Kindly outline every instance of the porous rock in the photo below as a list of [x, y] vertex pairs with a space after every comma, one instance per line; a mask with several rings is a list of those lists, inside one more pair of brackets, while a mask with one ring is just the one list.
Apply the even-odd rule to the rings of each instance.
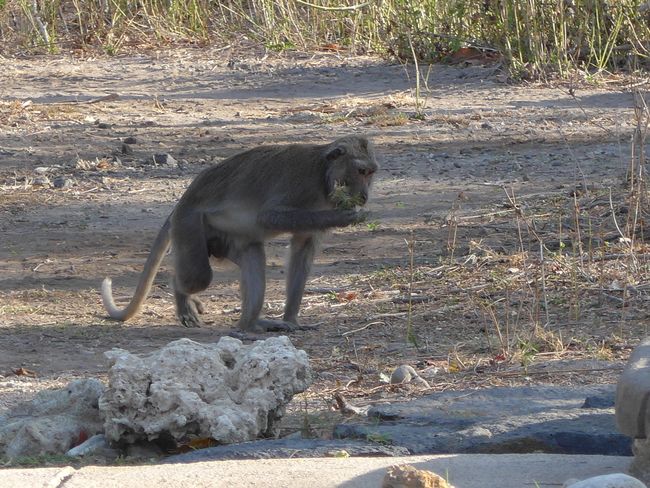
[[273, 436], [277, 433], [279, 419], [284, 415], [286, 406], [295, 393], [304, 391], [312, 382], [312, 374], [306, 352], [295, 349], [287, 337], [280, 336], [246, 345], [232, 337], [223, 337], [217, 344], [201, 344], [188, 339], [180, 339], [146, 356], [138, 356], [121, 349], [114, 349], [105, 353], [112, 365], [109, 372], [109, 386], [100, 400], [100, 409], [105, 419], [105, 433], [109, 441], [128, 444], [143, 440], [151, 441], [162, 437], [167, 440], [178, 441], [192, 434], [212, 438], [220, 443], [232, 443]]
[[650, 483], [650, 408], [648, 402], [650, 395], [650, 337], [646, 337], [633, 351], [624, 370], [619, 379], [617, 384], [615, 410], [618, 430], [634, 439], [632, 448], [634, 455], [634, 459], [629, 469], [630, 473], [647, 483]]
[[614, 474], [603, 475], [590, 478], [581, 481], [573, 480], [569, 480], [564, 484], [564, 488], [646, 488], [646, 485], [637, 479], [622, 473], [612, 473]]
[[420, 470], [410, 465], [405, 464], [403, 465], [396, 465], [389, 468], [385, 476], [382, 484], [382, 488], [454, 488], [440, 476], [430, 471]]
[[650, 411], [647, 400], [650, 390], [650, 337], [642, 341], [631, 354], [625, 369], [621, 375], [617, 384], [616, 399], [616, 420], [618, 428], [622, 433], [634, 438], [648, 438], [650, 431]]
[[104, 388], [101, 382], [95, 379], [86, 379], [72, 381], [65, 389], [40, 391], [33, 400], [17, 406], [0, 416], [0, 454], [10, 458], [48, 454], [62, 454], [89, 437], [102, 431], [102, 422], [98, 408], [98, 400]]

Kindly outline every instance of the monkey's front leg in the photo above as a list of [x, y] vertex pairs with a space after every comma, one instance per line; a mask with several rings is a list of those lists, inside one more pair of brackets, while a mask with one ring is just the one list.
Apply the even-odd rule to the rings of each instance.
[[286, 287], [286, 300], [283, 320], [287, 322], [298, 325], [298, 315], [303, 295], [306, 282], [311, 269], [320, 235], [318, 234], [295, 234], [291, 241], [291, 248], [287, 270]]

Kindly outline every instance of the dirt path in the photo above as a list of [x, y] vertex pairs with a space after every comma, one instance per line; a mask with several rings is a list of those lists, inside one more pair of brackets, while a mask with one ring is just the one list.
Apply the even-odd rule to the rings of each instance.
[[[208, 310], [207, 327], [193, 331], [176, 326], [166, 263], [142, 314], [126, 326], [105, 319], [97, 290], [104, 276], [112, 276], [117, 296], [130, 295], [156, 231], [192, 177], [207, 165], [255, 144], [330, 140], [343, 134], [366, 133], [374, 140], [382, 167], [370, 205], [371, 222], [328, 235], [309, 284], [302, 316], [304, 322], [320, 324], [318, 332], [292, 334], [292, 340], [311, 355], [319, 379], [308, 396], [326, 406], [335, 388], [368, 400], [387, 394], [417, 395], [417, 388], [389, 392], [380, 382], [380, 374], [407, 362], [427, 371], [438, 388], [529, 381], [614, 381], [615, 373], [506, 378], [492, 373], [502, 371], [498, 333], [507, 334], [516, 367], [528, 360], [598, 358], [618, 362], [645, 331], [645, 260], [634, 283], [635, 295], [622, 306], [617, 270], [564, 266], [563, 256], [557, 254], [543, 271], [545, 297], [541, 300], [538, 249], [531, 227], [559, 254], [577, 234], [571, 208], [579, 202], [581, 225], [592, 230], [586, 245], [618, 253], [607, 192], [612, 188], [617, 212], [625, 213], [624, 175], [630, 160], [630, 139], [635, 126], [633, 94], [625, 89], [576, 87], [574, 97], [566, 87], [513, 86], [501, 82], [495, 66], [433, 66], [428, 79], [429, 93], [418, 101], [412, 96], [413, 70], [371, 58], [349, 59], [331, 55], [285, 55], [274, 58], [236, 57], [217, 51], [176, 51], [159, 55], [93, 59], [43, 58], [0, 60], [0, 236], [0, 407], [11, 405], [41, 388], [62, 384], [72, 378], [106, 371], [102, 352], [116, 346], [145, 352], [182, 336], [211, 342], [228, 331], [238, 316], [237, 270], [220, 264], [214, 284], [204, 295]], [[268, 316], [282, 313], [284, 239], [269, 245]], [[152, 157], [159, 152], [173, 155], [179, 165], [155, 165]], [[517, 218], [503, 188], [514, 194], [524, 213]], [[35, 378], [13, 374], [20, 366], [36, 373]], [[539, 321], [549, 323], [545, 333], [531, 332]], [[406, 337], [410, 321], [418, 349]], [[418, 104], [425, 104], [423, 120], [417, 119]]]

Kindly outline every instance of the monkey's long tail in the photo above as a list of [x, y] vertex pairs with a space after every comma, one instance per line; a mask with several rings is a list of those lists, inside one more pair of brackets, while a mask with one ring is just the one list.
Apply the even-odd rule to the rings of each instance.
[[129, 304], [123, 309], [118, 308], [114, 300], [112, 292], [112, 282], [111, 278], [105, 278], [102, 284], [101, 292], [103, 304], [108, 313], [111, 318], [122, 321], [126, 321], [135, 315], [140, 309], [150, 290], [158, 269], [162, 261], [171, 242], [170, 225], [170, 218], [168, 218], [159, 232], [155, 240], [149, 255], [147, 259], [134, 294]]

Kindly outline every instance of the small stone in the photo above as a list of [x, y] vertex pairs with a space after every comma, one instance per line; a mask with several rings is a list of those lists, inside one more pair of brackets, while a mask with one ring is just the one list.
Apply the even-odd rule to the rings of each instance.
[[153, 158], [156, 165], [175, 166], [178, 164], [176, 160], [170, 154], [164, 153], [162, 154], [155, 154]]
[[424, 470], [420, 470], [410, 465], [397, 465], [389, 468], [385, 476], [382, 484], [382, 488], [454, 488], [445, 479], [433, 472]]
[[117, 458], [121, 454], [117, 450], [112, 448], [109, 444], [104, 434], [98, 434], [91, 437], [81, 444], [78, 445], [67, 451], [65, 455], [69, 457], [82, 457], [97, 456], [112, 460]]
[[101, 122], [97, 124], [97, 127], [100, 129], [109, 129], [111, 127], [110, 124], [102, 122]]
[[421, 384], [426, 387], [429, 387], [429, 384], [424, 379], [420, 377], [416, 370], [410, 365], [401, 365], [394, 370], [391, 376], [390, 383], [393, 384], [397, 384], [410, 383], [411, 381], [415, 381]]
[[130, 136], [123, 138], [123, 143], [128, 144], [137, 144], [137, 140], [136, 137]]
[[589, 409], [592, 408], [600, 409], [609, 408], [615, 408], [615, 398], [605, 395], [594, 395], [586, 398], [581, 408]]
[[637, 479], [622, 473], [614, 473], [590, 478], [580, 481], [573, 479], [564, 483], [563, 487], [566, 488], [647, 488], [646, 485]]
[[133, 154], [133, 148], [128, 144], [124, 142], [123, 142], [121, 146], [121, 153], [127, 155]]
[[33, 170], [38, 174], [44, 174], [50, 171], [51, 171], [52, 168], [50, 167], [37, 167]]
[[64, 176], [57, 176], [52, 182], [54, 188], [61, 189], [65, 189], [69, 188], [73, 186], [73, 180]]
[[34, 186], [38, 186], [47, 187], [51, 186], [51, 182], [47, 176], [38, 176], [33, 179], [32, 184]]

